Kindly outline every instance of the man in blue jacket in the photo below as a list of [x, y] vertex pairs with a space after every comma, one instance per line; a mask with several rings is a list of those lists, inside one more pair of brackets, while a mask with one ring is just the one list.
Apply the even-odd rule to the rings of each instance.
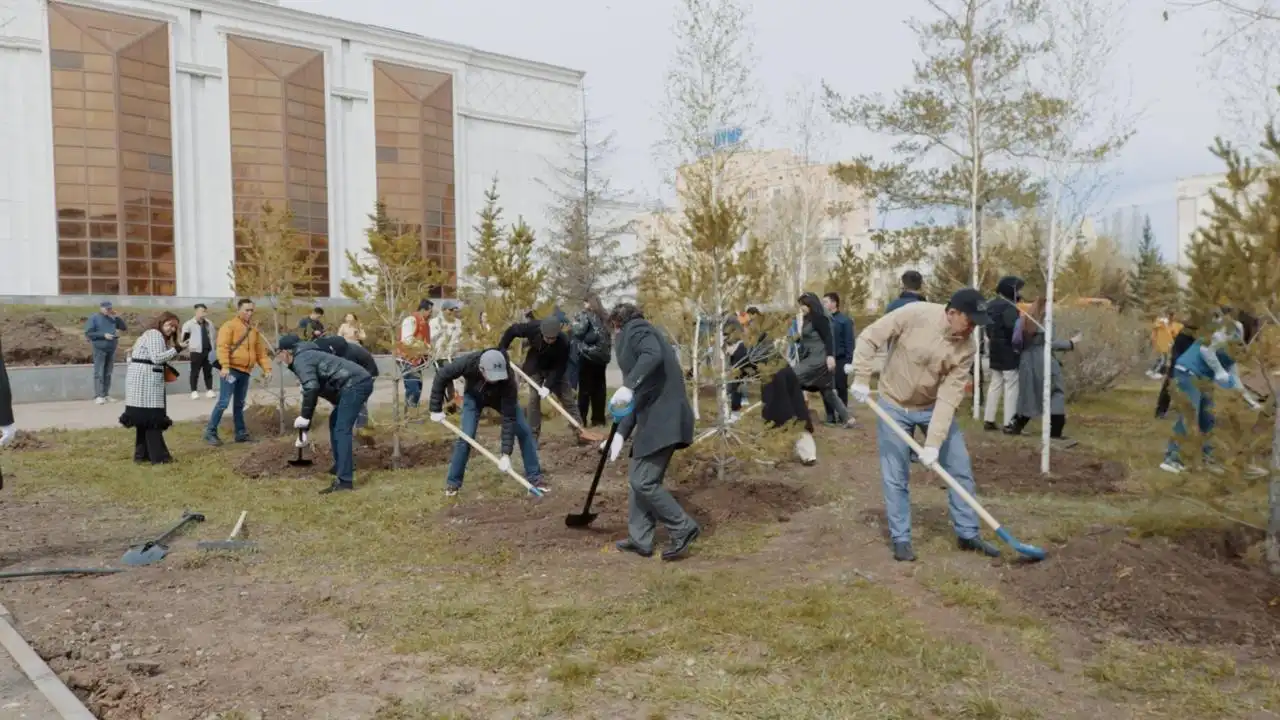
[[908, 270], [901, 275], [902, 291], [898, 298], [889, 303], [885, 310], [886, 314], [892, 312], [904, 305], [916, 302], [926, 301], [926, 297], [922, 294], [923, 278], [917, 270]]
[[125, 322], [117, 316], [110, 301], [102, 301], [100, 305], [100, 311], [92, 315], [86, 320], [84, 331], [86, 338], [91, 342], [92, 350], [95, 393], [95, 404], [103, 404], [108, 402], [115, 355], [118, 346], [120, 333], [127, 329]]
[[[837, 367], [842, 368], [852, 362], [855, 340], [855, 329], [853, 321], [841, 311], [841, 302], [839, 294], [833, 291], [824, 295], [823, 304], [832, 319], [833, 344]], [[837, 372], [835, 376], [835, 392], [845, 406], [848, 407], [848, 377], [844, 372]], [[833, 408], [826, 406], [827, 424], [832, 425], [837, 423]], [[852, 415], [849, 422], [853, 421]]]

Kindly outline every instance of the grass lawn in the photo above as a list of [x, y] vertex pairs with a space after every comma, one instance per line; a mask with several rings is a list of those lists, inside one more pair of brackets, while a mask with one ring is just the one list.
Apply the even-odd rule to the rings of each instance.
[[[1069, 431], [1082, 445], [1060, 458], [1066, 470], [1056, 484], [1037, 485], [1037, 442], [969, 432], [981, 498], [1022, 540], [1047, 546], [1051, 558], [1035, 567], [956, 552], [940, 484], [919, 471], [912, 477], [917, 564], [893, 563], [886, 548], [871, 412], [858, 410], [862, 428], [819, 431], [817, 467], [737, 465], [722, 482], [691, 461], [672, 469], [667, 481], [708, 532], [683, 563], [647, 561], [611, 551], [625, 532], [625, 480], [620, 467], [605, 471], [593, 531], [567, 530], [562, 516], [579, 510], [596, 461], [591, 448], [574, 447], [561, 423], [547, 422], [540, 456], [555, 490], [536, 502], [474, 454], [462, 496], [449, 501], [441, 493], [449, 439], [440, 427], [414, 427], [409, 442], [416, 467], [357, 471], [357, 493], [321, 498], [326, 457], [318, 458], [311, 477], [282, 463], [294, 451], [288, 437], [214, 449], [201, 445], [196, 424], [177, 425], [168, 435], [178, 464], [154, 468], [129, 462], [132, 436], [121, 429], [39, 434], [44, 447], [5, 454], [6, 489], [0, 499], [0, 566], [29, 567], [117, 564], [126, 546], [173, 523], [187, 507], [209, 518], [178, 541], [162, 564], [112, 576], [3, 583], [0, 596], [42, 655], [104, 718], [257, 717], [417, 719], [434, 718], [1131, 718], [1276, 717], [1280, 709], [1280, 588], [1258, 573], [1256, 546], [1217, 558], [1205, 550], [1236, 532], [1224, 514], [1260, 525], [1266, 497], [1244, 493], [1217, 509], [1179, 498], [1190, 494], [1156, 469], [1169, 425], [1151, 420], [1155, 385], [1142, 383], [1072, 407]], [[200, 553], [194, 541], [224, 536], [244, 509], [257, 554]], [[481, 441], [494, 448], [498, 427], [481, 424]], [[280, 469], [247, 478], [248, 466]]]

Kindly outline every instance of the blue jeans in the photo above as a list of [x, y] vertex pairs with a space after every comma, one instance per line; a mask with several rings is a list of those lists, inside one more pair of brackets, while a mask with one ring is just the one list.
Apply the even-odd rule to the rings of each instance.
[[569, 360], [566, 369], [565, 377], [569, 387], [576, 391], [579, 391], [580, 381], [581, 357], [579, 350], [575, 348], [571, 350]]
[[206, 436], [217, 436], [218, 428], [228, 404], [232, 406], [236, 439], [248, 438], [244, 415], [244, 408], [251, 380], [250, 373], [231, 369], [227, 378], [219, 378], [219, 394], [205, 431]]
[[92, 350], [95, 397], [105, 398], [109, 396], [113, 369], [115, 348], [100, 348], [95, 346]]
[[336, 481], [347, 486], [353, 484], [354, 463], [353, 452], [353, 430], [358, 419], [373, 390], [373, 381], [370, 379], [347, 386], [339, 396], [339, 400], [329, 416], [329, 430]]
[[398, 360], [401, 366], [406, 405], [411, 408], [419, 407], [423, 386], [422, 374], [425, 366], [418, 367], [415, 371], [410, 364]]
[[[908, 483], [911, 451], [903, 440], [880, 420], [877, 435], [887, 519], [892, 543], [911, 542], [911, 514]], [[971, 495], [977, 497], [970, 460], [961, 430], [954, 421], [939, 451], [939, 464]], [[979, 518], [976, 512], [953, 492], [949, 492], [950, 516], [957, 535], [963, 539], [977, 538], [979, 534]], [[896, 423], [910, 435], [916, 427], [928, 428], [934, 409], [909, 411], [881, 398], [878, 403]]]
[[[1186, 395], [1195, 414], [1199, 432], [1206, 436], [1215, 426], [1212, 398], [1204, 394], [1196, 384], [1196, 378], [1186, 371], [1175, 369], [1173, 379], [1180, 391]], [[1165, 462], [1181, 463], [1179, 448], [1176, 439], [1170, 439], [1166, 451]], [[1180, 412], [1173, 428], [1175, 436], [1187, 437], [1186, 421]], [[1202, 452], [1205, 458], [1209, 458], [1211, 454], [1211, 446], [1206, 437], [1202, 446]]]
[[[527, 422], [523, 410], [517, 406], [516, 413], [515, 436], [520, 448], [526, 478], [532, 485], [541, 482], [542, 478], [537, 449], [537, 443]], [[457, 489], [462, 486], [464, 473], [470, 456], [471, 446], [460, 437], [455, 442], [445, 485], [450, 489]], [[481, 407], [476, 397], [470, 393], [463, 393], [462, 408], [461, 430], [468, 436], [474, 439], [478, 428]]]

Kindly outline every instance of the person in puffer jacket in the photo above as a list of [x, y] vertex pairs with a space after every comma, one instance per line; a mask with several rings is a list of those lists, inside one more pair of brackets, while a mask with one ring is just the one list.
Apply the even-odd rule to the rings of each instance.
[[583, 309], [576, 317], [572, 325], [571, 343], [578, 353], [579, 361], [578, 409], [585, 425], [589, 427], [606, 425], [605, 411], [607, 386], [606, 379], [607, 369], [612, 356], [612, 334], [607, 327], [607, 315], [598, 297], [592, 293], [585, 301]]
[[[370, 373], [356, 363], [333, 354], [321, 348], [315, 342], [303, 342], [295, 335], [284, 335], [280, 339], [276, 358], [291, 370], [300, 381], [302, 394], [299, 416], [293, 426], [304, 434], [310, 428], [319, 398], [324, 398], [334, 405], [329, 419], [330, 441], [332, 450], [334, 482], [320, 494], [354, 490], [353, 429], [361, 410], [373, 392], [373, 378]], [[306, 440], [299, 436], [299, 447]]]

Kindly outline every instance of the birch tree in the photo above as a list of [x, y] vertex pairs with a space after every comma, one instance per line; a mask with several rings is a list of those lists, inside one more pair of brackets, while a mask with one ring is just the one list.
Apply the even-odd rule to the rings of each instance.
[[1052, 383], [1055, 278], [1062, 248], [1070, 246], [1062, 237], [1075, 238], [1079, 224], [1092, 207], [1102, 186], [1103, 165], [1118, 153], [1132, 135], [1133, 118], [1116, 111], [1117, 98], [1109, 94], [1106, 79], [1122, 34], [1123, 0], [1061, 0], [1042, 18], [1049, 41], [1049, 50], [1043, 68], [1044, 95], [1056, 98], [1054, 118], [1043, 130], [1044, 183], [1048, 186], [1048, 231], [1045, 276], [1046, 310], [1044, 320], [1045, 344], [1042, 395], [1042, 436], [1041, 473], [1050, 472], [1050, 423]]
[[[1031, 86], [1026, 68], [1046, 55], [1049, 47], [1037, 25], [1043, 14], [1038, 0], [925, 0], [931, 12], [929, 19], [913, 19], [909, 24], [916, 35], [922, 57], [914, 63], [913, 81], [890, 101], [875, 95], [846, 99], [827, 86], [827, 104], [836, 120], [896, 138], [891, 162], [863, 156], [837, 166], [835, 176], [878, 200], [881, 211], [951, 209], [966, 216], [969, 232], [972, 286], [979, 288], [983, 217], [1037, 205], [1041, 199], [1041, 187], [1026, 166], [1026, 159], [1045, 143], [1045, 128], [1056, 124], [1064, 111], [1063, 103]], [[981, 413], [981, 384], [974, 382], [974, 418]], [[975, 352], [980, 351], [981, 333], [974, 333]], [[981, 363], [974, 362], [975, 381], [979, 376]]]

